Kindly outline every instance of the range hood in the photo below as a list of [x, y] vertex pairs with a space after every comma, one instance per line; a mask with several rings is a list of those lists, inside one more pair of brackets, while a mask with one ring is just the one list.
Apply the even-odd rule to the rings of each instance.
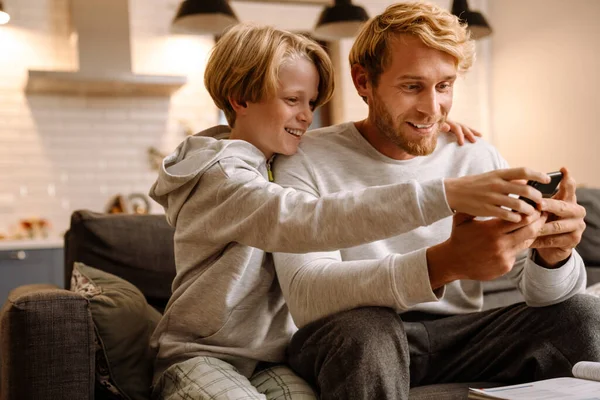
[[26, 91], [30, 93], [63, 94], [97, 96], [157, 96], [170, 95], [187, 82], [185, 76], [133, 74], [132, 69], [129, 22], [129, 0], [70, 0], [72, 22], [77, 38], [79, 71], [63, 71], [29, 70]]

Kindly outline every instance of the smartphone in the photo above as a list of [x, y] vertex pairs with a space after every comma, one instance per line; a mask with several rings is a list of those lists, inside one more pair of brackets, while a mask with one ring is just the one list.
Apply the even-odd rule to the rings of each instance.
[[[558, 186], [561, 181], [563, 176], [562, 172], [553, 172], [546, 174], [551, 178], [551, 182], [546, 184], [531, 180], [526, 183], [538, 190], [542, 193], [543, 198], [549, 198], [553, 196], [558, 190]], [[525, 197], [521, 196], [518, 198], [531, 205], [535, 208], [537, 203]]]

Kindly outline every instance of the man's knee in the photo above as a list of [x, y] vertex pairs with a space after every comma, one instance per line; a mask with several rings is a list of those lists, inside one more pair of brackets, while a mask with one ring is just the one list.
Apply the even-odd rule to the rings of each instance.
[[578, 294], [560, 303], [548, 307], [548, 313], [553, 316], [557, 323], [563, 322], [570, 325], [578, 323], [588, 326], [593, 326], [597, 327], [600, 322], [600, 298], [585, 294]]
[[289, 362], [295, 370], [312, 383], [315, 378], [314, 374], [326, 365], [338, 368], [349, 363], [359, 369], [377, 370], [383, 365], [408, 366], [408, 344], [403, 324], [397, 313], [390, 309], [377, 307], [366, 307], [342, 312], [325, 318], [308, 325], [299, 330], [293, 338], [288, 350]]
[[[303, 377], [320, 388], [321, 392], [327, 394], [328, 398], [349, 398], [349, 392], [355, 398], [390, 398], [378, 393], [407, 393], [410, 381], [408, 375], [409, 367], [408, 344], [403, 324], [397, 313], [390, 309], [375, 307], [366, 307], [342, 312], [312, 323], [299, 330], [293, 338], [290, 346], [289, 361], [293, 368]], [[378, 382], [375, 395], [369, 391], [373, 386], [374, 382]]]
[[295, 338], [303, 341], [305, 345], [322, 345], [339, 346], [343, 342], [361, 347], [368, 346], [376, 349], [392, 341], [406, 341], [403, 325], [397, 313], [389, 308], [377, 307], [365, 307], [345, 311], [335, 314], [314, 322], [301, 329]]
[[554, 322], [563, 326], [567, 329], [576, 329], [588, 333], [593, 333], [595, 337], [600, 337], [600, 298], [584, 294], [578, 294], [568, 299], [561, 303], [551, 306], [551, 313], [554, 314]]
[[573, 362], [577, 362], [584, 358], [590, 361], [600, 361], [600, 298], [584, 294], [578, 294], [558, 304], [551, 306], [545, 308], [548, 329], [552, 332], [549, 339], [557, 346], [564, 350], [568, 348]]

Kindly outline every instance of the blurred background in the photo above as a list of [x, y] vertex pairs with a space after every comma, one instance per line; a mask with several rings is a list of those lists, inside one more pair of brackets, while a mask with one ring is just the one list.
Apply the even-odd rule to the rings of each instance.
[[[145, 197], [156, 176], [157, 162], [189, 134], [211, 126], [223, 120], [203, 86], [203, 74], [207, 56], [221, 28], [219, 24], [195, 33], [185, 21], [186, 14], [205, 12], [190, 4], [185, 11], [180, 0], [1, 0], [0, 41], [0, 238], [58, 240], [68, 227], [70, 214], [76, 209], [119, 212], [162, 212], [160, 207]], [[436, 0], [444, 8], [463, 7], [463, 13], [480, 13], [484, 27], [474, 18], [471, 26], [478, 36], [476, 65], [457, 84], [452, 118], [483, 132], [484, 139], [494, 144], [512, 166], [528, 166], [548, 173], [567, 165], [580, 184], [600, 188], [600, 137], [595, 130], [600, 121], [598, 102], [600, 91], [600, 0], [470, 0], [465, 10], [466, 1]], [[351, 32], [322, 29], [330, 17], [323, 16], [324, 8], [334, 6], [330, 0], [231, 1], [227, 5], [236, 21], [262, 23], [309, 34], [323, 41], [336, 66], [337, 89], [333, 101], [321, 110], [315, 126], [365, 118], [367, 108], [354, 91], [346, 58], [352, 43]], [[369, 17], [381, 12], [393, 1], [336, 1], [336, 6], [360, 6]], [[221, 7], [219, 0], [194, 2]]]

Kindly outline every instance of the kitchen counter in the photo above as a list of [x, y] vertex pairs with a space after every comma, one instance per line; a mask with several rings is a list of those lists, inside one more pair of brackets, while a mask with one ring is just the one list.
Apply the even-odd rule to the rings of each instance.
[[0, 251], [21, 250], [50, 249], [55, 248], [62, 248], [64, 244], [64, 240], [61, 238], [54, 238], [50, 239], [43, 239], [21, 240], [0, 240]]

